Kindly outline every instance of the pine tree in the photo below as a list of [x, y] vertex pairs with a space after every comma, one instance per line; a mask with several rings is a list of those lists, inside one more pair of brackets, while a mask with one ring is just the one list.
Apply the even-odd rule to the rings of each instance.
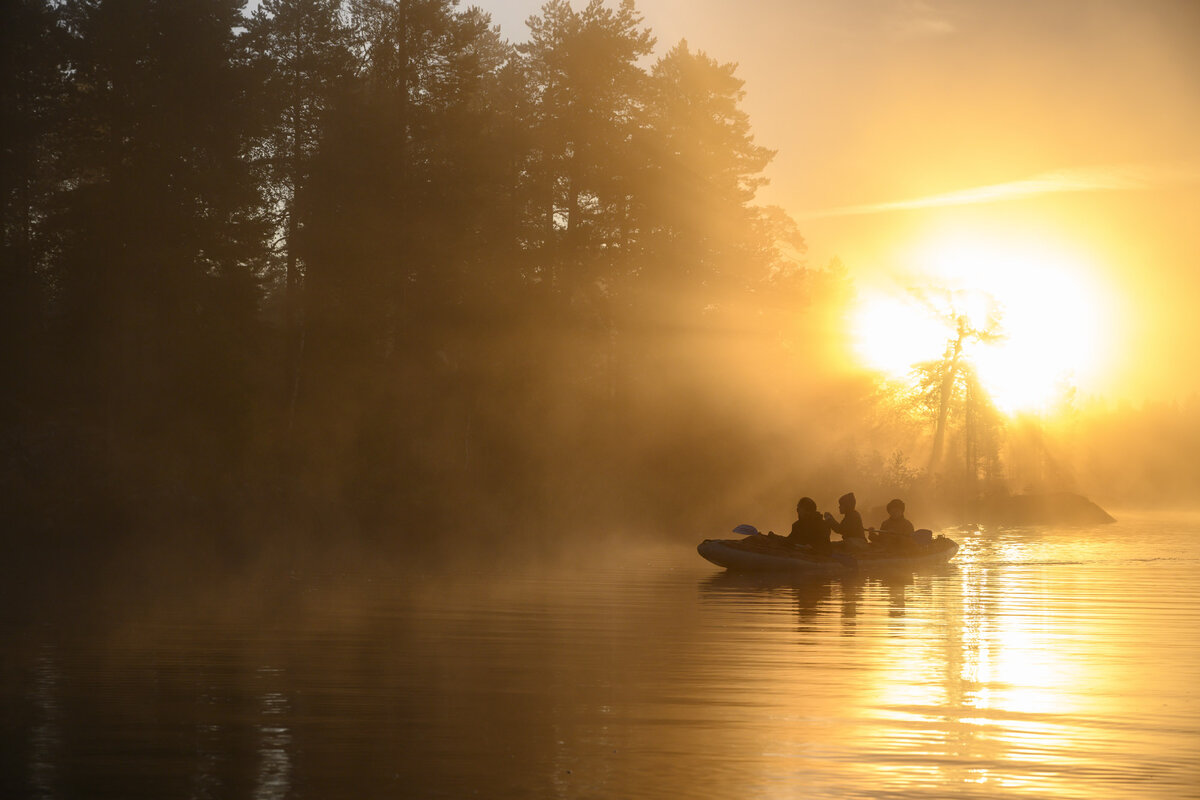
[[56, 246], [47, 219], [52, 210], [55, 188], [60, 178], [64, 99], [68, 86], [61, 68], [64, 44], [57, 6], [48, 0], [15, 0], [0, 5], [0, 371], [10, 389], [0, 401], [0, 421], [27, 416], [47, 390], [46, 315], [54, 289], [43, 280]]
[[[70, 40], [68, 68], [72, 83], [70, 145], [64, 149], [64, 168], [70, 172], [55, 223], [62, 239], [62, 257], [55, 270], [62, 296], [67, 352], [86, 413], [106, 422], [111, 437], [123, 432], [235, 442], [250, 383], [263, 227], [256, 211], [262, 206], [245, 155], [252, 132], [248, 75], [237, 55], [235, 29], [244, 23], [236, 0], [71, 0], [62, 7]], [[211, 438], [211, 424], [226, 435]]]
[[762, 173], [775, 153], [754, 143], [747, 114], [740, 108], [744, 82], [735, 76], [735, 64], [720, 64], [702, 52], [693, 52], [683, 40], [657, 62], [652, 71], [652, 121], [657, 159], [650, 183], [646, 227], [649, 251], [648, 266], [665, 272], [659, 277], [671, 281], [684, 280], [702, 291], [704, 305], [729, 299], [751, 280], [765, 280], [776, 240], [789, 238], [795, 247], [800, 241], [793, 224], [777, 211], [763, 212], [751, 205], [757, 189], [766, 182]]
[[301, 292], [305, 268], [299, 240], [309, 221], [301, 197], [307, 188], [311, 162], [320, 146], [326, 118], [340, 95], [345, 95], [356, 68], [351, 32], [343, 19], [342, 0], [265, 0], [249, 20], [243, 42], [255, 70], [258, 105], [265, 117], [266, 131], [254, 154], [262, 172], [268, 216], [276, 233], [271, 250], [276, 263], [282, 262], [282, 325], [284, 337], [284, 383], [291, 418], [298, 389], [298, 369], [302, 345]]
[[540, 254], [539, 279], [545, 281], [570, 304], [594, 291], [596, 278], [612, 279], [611, 268], [622, 259], [630, 237], [627, 216], [639, 163], [633, 146], [644, 123], [646, 75], [637, 62], [652, 51], [654, 40], [631, 0], [624, 0], [613, 10], [599, 0], [593, 0], [580, 12], [573, 11], [566, 0], [552, 0], [543, 7], [540, 16], [529, 19], [530, 41], [521, 46], [532, 76], [534, 95], [535, 154], [530, 176], [540, 195], [534, 206], [542, 236], [530, 243]]

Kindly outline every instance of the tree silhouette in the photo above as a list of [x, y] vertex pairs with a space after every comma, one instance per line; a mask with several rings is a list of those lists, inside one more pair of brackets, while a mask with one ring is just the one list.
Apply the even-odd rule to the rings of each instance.
[[922, 363], [917, 366], [919, 395], [937, 411], [934, 417], [934, 435], [928, 467], [931, 472], [940, 466], [950, 411], [956, 400], [964, 397], [968, 402], [967, 413], [973, 415], [984, 394], [970, 366], [968, 351], [969, 345], [992, 343], [1002, 338], [1001, 310], [991, 297], [984, 298], [986, 308], [978, 324], [963, 307], [973, 299], [964, 293], [948, 291], [928, 292], [919, 295], [926, 306], [944, 322], [950, 333], [941, 359]]
[[542, 232], [535, 245], [540, 255], [539, 276], [569, 305], [595, 293], [597, 272], [624, 258], [630, 183], [637, 168], [631, 144], [643, 122], [646, 76], [636, 62], [650, 53], [654, 40], [631, 1], [625, 0], [614, 10], [595, 0], [576, 13], [566, 0], [551, 0], [529, 21], [530, 39], [519, 48], [525, 57], [534, 94], [533, 113], [536, 152], [530, 170], [537, 187], [536, 212]]
[[[737, 425], [719, 442], [696, 433], [719, 427], [700, 401], [684, 426], [661, 424], [678, 410], [673, 381], [728, 345], [729, 322], [742, 313], [742, 334], [764, 338], [780, 354], [799, 337], [820, 338], [819, 324], [846, 286], [837, 269], [813, 274], [803, 268], [804, 239], [785, 212], [753, 205], [772, 153], [754, 142], [735, 69], [681, 43], [647, 67], [654, 40], [632, 2], [591, 2], [581, 9], [553, 0], [531, 19], [529, 43], [514, 48], [482, 11], [447, 0], [266, 0], [248, 16], [234, 0], [18, 0], [3, 8], [2, 255], [3, 367], [20, 389], [6, 395], [4, 441], [26, 446], [40, 426], [77, 458], [81, 482], [140, 507], [150, 486], [170, 509], [186, 494], [288, 498], [292, 510], [328, 503], [368, 517], [428, 511], [433, 519], [454, 519], [473, 497], [548, 522], [621, 489], [655, 500], [719, 486]], [[23, 494], [6, 467], [21, 458], [0, 460], [5, 498]], [[43, 474], [63, 474], [62, 459], [45, 455]], [[681, 461], [691, 470], [686, 477], [654, 465]], [[680, 330], [696, 346], [679, 348]], [[633, 440], [650, 429], [655, 443]]]
[[[71, 377], [70, 394], [80, 400], [85, 417], [102, 420], [111, 441], [124, 434], [154, 438], [196, 437], [203, 442], [234, 447], [241, 441], [253, 371], [259, 269], [264, 228], [259, 217], [260, 197], [245, 159], [251, 131], [250, 76], [238, 54], [234, 30], [244, 20], [232, 0], [191, 0], [187, 2], [76, 0], [62, 6], [72, 89], [67, 101], [71, 117], [61, 158], [66, 172], [54, 221], [61, 248], [52, 270]], [[198, 432], [219, 419], [221, 434], [208, 436]]]
[[282, 262], [282, 324], [284, 344], [284, 388], [288, 401], [288, 421], [294, 416], [303, 338], [300, 302], [305, 265], [301, 257], [299, 239], [308, 222], [300, 196], [307, 190], [310, 168], [322, 138], [326, 118], [337, 98], [345, 93], [356, 68], [350, 29], [343, 22], [342, 0], [265, 0], [248, 20], [242, 42], [256, 72], [255, 100], [265, 119], [265, 131], [253, 157], [262, 174], [267, 216], [275, 231], [269, 251], [276, 263]]
[[657, 148], [647, 231], [651, 237], [650, 262], [667, 271], [673, 281], [685, 276], [697, 284], [710, 286], [710, 299], [735, 288], [747, 261], [753, 262], [760, 231], [755, 230], [756, 210], [750, 205], [758, 188], [766, 182], [761, 174], [775, 153], [754, 143], [746, 113], [740, 107], [744, 83], [734, 75], [734, 64], [719, 64], [702, 52], [692, 52], [683, 40], [656, 62], [651, 73], [653, 142]]
[[0, 369], [9, 387], [0, 403], [0, 419], [10, 419], [29, 404], [39, 402], [31, 392], [35, 373], [51, 356], [42, 320], [54, 291], [42, 279], [55, 251], [53, 228], [47, 224], [52, 211], [58, 182], [64, 179], [61, 157], [69, 80], [60, 67], [66, 43], [60, 23], [62, 9], [46, 0], [16, 0], [0, 5]]

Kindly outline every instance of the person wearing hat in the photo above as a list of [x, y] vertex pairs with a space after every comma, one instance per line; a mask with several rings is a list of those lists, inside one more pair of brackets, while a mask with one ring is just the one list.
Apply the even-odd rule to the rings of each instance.
[[819, 553], [831, 553], [829, 535], [830, 531], [829, 524], [818, 511], [815, 501], [808, 497], [802, 497], [797, 504], [797, 519], [792, 525], [790, 534], [784, 538], [770, 531], [767, 536], [774, 540], [784, 540], [793, 545], [804, 545]]
[[839, 523], [830, 513], [825, 513], [825, 519], [833, 531], [839, 533], [843, 541], [853, 548], [859, 548], [866, 547], [867, 541], [861, 515], [856, 509], [856, 498], [852, 492], [844, 495], [838, 499], [839, 513], [844, 516]]

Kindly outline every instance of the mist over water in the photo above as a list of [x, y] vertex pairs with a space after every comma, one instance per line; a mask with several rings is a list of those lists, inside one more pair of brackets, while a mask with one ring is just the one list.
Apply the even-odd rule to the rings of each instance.
[[[450, 0], [22, 0], [0, 6], [0, 798], [1181, 796], [1196, 784], [1200, 517], [1119, 513], [1113, 527], [997, 527], [1107, 516], [1092, 503], [1163, 509], [1196, 503], [1200, 399], [1183, 361], [1195, 270], [1139, 224], [1198, 205], [1137, 196], [1138, 215], [1072, 216], [1034, 202], [1036, 224], [985, 218], [987, 204], [855, 216], [868, 226], [817, 240], [833, 218], [801, 222], [761, 193], [776, 153], [812, 164], [796, 174], [825, 205], [947, 195], [960, 181], [1010, 187], [1057, 164], [1018, 165], [995, 146], [1053, 139], [991, 123], [1049, 74], [1036, 59], [991, 86], [1013, 53], [1035, 54], [1007, 37], [989, 48], [952, 46], [990, 78], [970, 80], [960, 61], [909, 40], [928, 83], [901, 70], [797, 43], [820, 68], [811, 77], [779, 68], [807, 97], [793, 109], [837, 136], [820, 147], [756, 139], [737, 62], [709, 56], [724, 40], [657, 39], [635, 4], [547, 2], [527, 23], [528, 35], [509, 41], [482, 11]], [[697, 556], [699, 540], [739, 524], [786, 532], [798, 496], [824, 510], [853, 490], [867, 525], [893, 497], [919, 527], [946, 528], [963, 550], [948, 568], [888, 579], [744, 580], [726, 576]], [[1069, 237], [1126, 262], [1121, 293], [1155, 319], [1125, 355], [1149, 368], [1116, 370], [1120, 348], [1077, 322], [1103, 318], [1105, 336], [1121, 339], [1103, 294], [1055, 281], [1052, 242]], [[1082, 66], [1062, 45], [1063, 25], [1007, 8], [921, 26], [940, 41], [1010, 27], [1008, 36], [1053, 30], [1052, 60], [1070, 64], [1070, 88], [1049, 106], [1078, 109]], [[893, 345], [918, 326], [863, 305], [875, 290], [918, 301], [933, 333], [919, 353], [868, 358], [855, 347], [869, 328]], [[1111, 357], [1121, 396], [1143, 404], [1084, 397], [1067, 354]], [[1133, 36], [1123, 14], [1114, 36], [1163, 58], [1147, 82], [1191, 62], [1187, 37]], [[955, 276], [901, 265], [907, 244], [955, 219], [955, 236], [927, 244], [954, 257]], [[837, 40], [824, 11], [773, 9], [772, 28]], [[1002, 381], [982, 379], [984, 347], [1035, 339]], [[1051, 404], [1021, 411], [991, 394], [1018, 384]], [[1104, 149], [1103, 126], [1035, 112]], [[844, 34], [868, 33], [889, 15], [862, 8]], [[998, 257], [989, 243], [1031, 240], [1028, 257]], [[1192, 14], [1131, 13], [1183, 32]], [[1091, 63], [1131, 70], [1106, 39]], [[1148, 280], [1157, 260], [1184, 262], [1172, 281]], [[1062, 150], [1097, 165], [1139, 158]], [[945, 110], [990, 134], [938, 122]], [[860, 132], [902, 144], [875, 152]]]
[[1200, 558], [1200, 519], [1193, 515], [1131, 515], [1108, 527], [947, 530], [963, 547], [954, 563], [934, 571], [892, 577], [800, 580], [734, 577], [700, 559], [691, 547], [612, 537], [597, 558], [508, 569], [461, 571], [452, 579], [377, 568], [371, 573], [314, 570], [273, 581], [214, 581], [212, 592], [144, 604], [136, 586], [76, 605], [49, 597], [61, 610], [33, 624], [6, 616], [3, 674], [4, 797], [649, 797], [1196, 797], [1200, 740], [1200, 594], [1193, 577]]

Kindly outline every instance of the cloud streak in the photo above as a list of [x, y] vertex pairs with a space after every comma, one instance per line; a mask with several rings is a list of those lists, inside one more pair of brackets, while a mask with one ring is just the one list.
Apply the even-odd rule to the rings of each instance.
[[957, 31], [956, 26], [929, 3], [924, 0], [908, 0], [901, 4], [900, 12], [894, 23], [893, 35], [905, 39], [921, 39], [951, 35]]
[[1019, 180], [970, 188], [957, 191], [898, 201], [836, 207], [799, 214], [799, 220], [881, 213], [996, 202], [1059, 193], [1101, 191], [1134, 191], [1200, 183], [1200, 160], [1173, 162], [1109, 165], [1051, 171]]

